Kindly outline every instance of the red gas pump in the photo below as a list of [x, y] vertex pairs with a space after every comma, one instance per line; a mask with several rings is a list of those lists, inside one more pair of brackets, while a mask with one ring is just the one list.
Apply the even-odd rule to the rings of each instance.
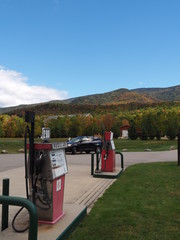
[[109, 131], [111, 132], [104, 132], [104, 137], [102, 150], [101, 159], [101, 171], [104, 172], [114, 172], [115, 170], [115, 147], [113, 139], [113, 132]]
[[35, 159], [35, 170], [33, 178], [34, 183], [35, 187], [35, 190], [33, 190], [32, 185], [32, 178], [29, 178], [30, 194], [29, 198], [33, 201], [33, 191], [35, 191], [34, 196], [34, 202], [37, 208], [38, 212], [38, 218], [40, 223], [44, 223], [53, 224], [57, 222], [64, 214], [63, 209], [64, 189], [65, 179], [65, 175], [67, 172], [67, 165], [65, 155], [65, 151], [66, 143], [34, 143]]
[[[38, 213], [38, 218], [40, 223], [54, 224], [64, 215], [63, 210], [64, 188], [65, 179], [65, 175], [68, 171], [65, 153], [65, 148], [67, 147], [67, 143], [63, 142], [55, 143], [48, 143], [48, 139], [50, 136], [50, 129], [46, 128], [43, 128], [42, 136], [43, 142], [41, 143], [34, 143], [33, 137], [34, 137], [34, 132], [32, 135], [32, 125], [31, 127], [30, 136], [33, 135], [30, 139], [30, 141], [27, 145], [27, 149], [29, 149], [29, 157], [25, 160], [26, 170], [26, 179], [27, 197], [36, 205]], [[28, 116], [26, 120], [28, 123], [32, 119], [27, 115]], [[25, 158], [26, 158], [26, 150], [25, 152]]]

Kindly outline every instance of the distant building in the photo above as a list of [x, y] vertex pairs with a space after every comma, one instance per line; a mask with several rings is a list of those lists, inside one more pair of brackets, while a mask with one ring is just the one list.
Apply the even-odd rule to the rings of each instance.
[[127, 119], [123, 119], [122, 122], [122, 126], [120, 128], [120, 137], [123, 138], [128, 138], [128, 131], [130, 127], [130, 125]]
[[77, 114], [63, 115], [59, 115], [59, 117], [74, 117], [78, 116], [87, 117], [93, 118], [93, 116], [89, 113], [85, 113], [87, 114]]
[[48, 121], [54, 120], [59, 118], [57, 117], [70, 117], [71, 118], [72, 117], [81, 116], [93, 118], [93, 116], [89, 113], [85, 113], [87, 114], [77, 114], [65, 115], [61, 115], [57, 116], [59, 115], [49, 116], [45, 119], [44, 120], [45, 125]]
[[43, 123], [44, 122], [45, 125], [47, 122], [58, 118], [57, 114], [56, 116], [49, 116], [45, 119], [44, 119]]

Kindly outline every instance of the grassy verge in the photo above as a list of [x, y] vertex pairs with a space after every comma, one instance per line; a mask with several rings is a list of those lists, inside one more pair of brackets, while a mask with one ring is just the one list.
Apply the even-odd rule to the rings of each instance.
[[[169, 141], [171, 140], [159, 140], [161, 141], [153, 140], [148, 140], [144, 141], [137, 139], [139, 140], [119, 139], [115, 139], [114, 142], [115, 142], [116, 150], [122, 151], [123, 149], [127, 149], [128, 152], [141, 152], [145, 150], [146, 149], [150, 149], [153, 151], [162, 151], [169, 150], [171, 146], [174, 146], [177, 150], [177, 140]], [[4, 149], [8, 151], [8, 153], [18, 153], [18, 150], [24, 148], [24, 139], [22, 138], [1, 138], [0, 141], [0, 152]], [[50, 140], [53, 142], [58, 141], [64, 141], [68, 140], [64, 138], [64, 139], [55, 138]], [[42, 141], [39, 139], [35, 139], [35, 143], [36, 142]]]
[[[19, 148], [20, 149], [24, 149], [24, 139], [22, 138], [0, 138], [0, 154], [2, 150], [7, 150], [9, 154], [10, 153], [18, 153]], [[51, 141], [65, 141], [68, 139], [51, 139]], [[41, 142], [41, 139], [35, 139], [35, 142]]]
[[123, 149], [127, 149], [127, 151], [132, 152], [140, 152], [145, 150], [146, 149], [150, 149], [153, 151], [162, 151], [169, 150], [171, 146], [174, 146], [177, 150], [177, 140], [171, 140], [163, 139], [158, 141], [156, 140], [144, 140], [136, 139], [138, 140], [120, 139], [116, 139], [115, 141], [114, 139], [115, 145], [117, 150], [122, 151]]
[[85, 240], [106, 240], [110, 239], [115, 240], [119, 239], [124, 240], [134, 239], [141, 240], [169, 240], [180, 239], [180, 192], [179, 188], [180, 182], [180, 167], [175, 163], [155, 163], [151, 164], [141, 164], [130, 167], [124, 173], [105, 193], [97, 202], [90, 213], [68, 239], [79, 240], [87, 239]]
[[17, 139], [11, 138], [1, 138], [0, 141], [0, 153], [3, 150], [7, 150], [9, 154], [10, 153], [18, 153], [19, 148], [20, 149], [23, 149], [24, 147], [24, 139], [20, 138], [15, 138]]

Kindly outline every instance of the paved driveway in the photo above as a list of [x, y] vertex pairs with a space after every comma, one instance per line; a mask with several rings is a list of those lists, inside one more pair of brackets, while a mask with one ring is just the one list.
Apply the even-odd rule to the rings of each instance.
[[168, 151], [152, 152], [127, 152], [123, 153], [124, 157], [125, 167], [126, 168], [131, 165], [141, 163], [159, 162], [166, 162], [173, 161], [177, 161], [177, 150], [170, 150], [172, 151]]
[[[172, 161], [177, 161], [177, 150], [173, 150], [171, 151], [151, 152], [125, 152], [123, 153], [124, 157], [124, 162], [125, 168], [126, 168], [131, 165], [139, 163], [157, 162]], [[24, 154], [0, 154], [0, 172], [1, 172], [17, 168], [24, 166]], [[78, 154], [74, 155], [70, 154], [66, 154], [68, 165], [81, 165], [81, 166], [85, 165], [89, 165], [89, 169], [91, 165], [91, 154]], [[116, 165], [120, 167], [120, 157], [116, 156]]]

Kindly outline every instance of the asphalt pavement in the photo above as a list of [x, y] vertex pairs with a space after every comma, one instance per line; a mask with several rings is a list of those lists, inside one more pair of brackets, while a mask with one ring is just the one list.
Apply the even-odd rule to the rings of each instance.
[[[124, 152], [123, 151], [125, 168], [126, 168], [131, 165], [141, 163], [155, 162], [172, 161], [177, 161], [177, 150], [172, 150], [170, 151], [149, 152]], [[0, 172], [2, 172], [13, 169], [21, 167], [24, 167], [24, 154], [0, 154]], [[83, 154], [78, 154], [74, 155], [70, 154], [66, 154], [67, 161], [68, 165], [74, 164], [77, 165], [89, 165], [89, 169], [91, 165], [91, 154], [85, 154], [81, 153]], [[120, 167], [120, 160], [117, 155], [116, 165]]]

